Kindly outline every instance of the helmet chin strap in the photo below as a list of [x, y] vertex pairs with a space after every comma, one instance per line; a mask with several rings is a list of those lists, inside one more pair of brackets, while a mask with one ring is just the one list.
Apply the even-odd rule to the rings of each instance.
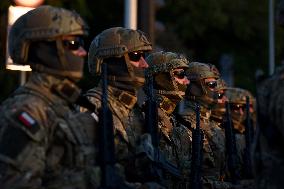
[[130, 62], [129, 56], [128, 53], [125, 53], [124, 57], [127, 68], [128, 71], [133, 82], [134, 74], [133, 71], [134, 73], [133, 67]]
[[83, 71], [84, 61], [83, 57], [73, 54], [74, 53], [70, 50], [64, 48], [61, 38], [57, 38], [56, 41], [57, 52], [58, 54], [59, 60], [62, 66], [63, 70], [62, 75], [65, 71], [67, 74], [68, 75], [63, 75], [75, 81], [79, 81], [82, 77], [83, 75]]
[[129, 81], [129, 79], [132, 84], [134, 88], [138, 88], [134, 90], [137, 90], [139, 88], [142, 87], [145, 82], [144, 74], [142, 74], [140, 75], [137, 70], [141, 68], [137, 68], [133, 66], [130, 62], [129, 56], [128, 53], [125, 53], [124, 58], [130, 78], [128, 76], [127, 78], [123, 77], [118, 77], [119, 79], [119, 81]]
[[56, 44], [58, 56], [62, 65], [64, 70], [66, 70], [67, 62], [65, 55], [65, 50], [63, 46], [62, 40], [58, 38], [56, 40]]

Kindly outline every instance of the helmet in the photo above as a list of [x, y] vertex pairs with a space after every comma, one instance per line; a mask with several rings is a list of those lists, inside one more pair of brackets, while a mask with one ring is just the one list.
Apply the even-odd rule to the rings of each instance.
[[193, 62], [189, 64], [189, 69], [187, 70], [188, 78], [193, 81], [196, 80], [200, 80], [208, 78], [214, 78], [219, 79], [220, 75], [219, 71], [218, 70], [215, 65], [208, 63]]
[[161, 52], [156, 52], [149, 55], [146, 59], [149, 65], [149, 67], [146, 71], [146, 76], [152, 76], [160, 73], [171, 72], [173, 69], [178, 68], [188, 68], [188, 63], [189, 63], [185, 56], [184, 56], [181, 54], [179, 54], [171, 52], [167, 52], [159, 51]]
[[225, 93], [228, 99], [229, 103], [236, 104], [246, 104], [246, 96], [248, 96], [249, 97], [251, 102], [252, 102], [251, 104], [253, 105], [254, 98], [252, 94], [247, 90], [240, 88], [236, 88], [228, 87]]
[[58, 8], [50, 6], [42, 6], [28, 12], [20, 17], [12, 26], [10, 32], [8, 42], [10, 55], [14, 62], [20, 64], [30, 64], [33, 70], [59, 76], [67, 77], [72, 80], [77, 81], [82, 77], [83, 73], [84, 57], [76, 55], [69, 49], [64, 47], [63, 41], [63, 37], [74, 37], [86, 36], [88, 33], [88, 28], [81, 17], [76, 13], [62, 8]]
[[120, 27], [114, 27], [105, 30], [95, 37], [90, 46], [89, 51], [88, 58], [89, 72], [95, 74], [99, 74], [101, 70], [101, 64], [103, 61], [103, 59], [114, 57], [123, 57], [126, 53], [136, 51], [152, 51], [152, 45], [142, 31], [138, 30], [129, 29]]
[[[145, 71], [146, 83], [152, 76], [153, 78], [153, 82], [154, 90], [156, 90], [156, 93], [165, 96], [171, 100], [175, 99], [179, 101], [183, 98], [184, 93], [186, 89], [186, 85], [182, 85], [175, 81], [174, 76], [173, 70], [177, 68], [182, 68], [187, 69], [189, 63], [187, 59], [183, 55], [176, 53], [159, 51], [161, 52], [156, 52], [149, 55], [146, 59], [149, 65], [149, 68]], [[146, 88], [144, 89], [147, 95], [147, 90], [145, 90]]]
[[54, 40], [58, 37], [66, 35], [88, 35], [88, 26], [84, 22], [82, 18], [76, 13], [62, 8], [56, 8], [51, 6], [45, 5], [37, 8], [28, 12], [22, 16], [13, 24], [9, 34], [8, 44], [9, 48], [9, 52], [14, 62], [20, 64], [27, 64], [29, 47], [31, 42], [37, 41]]
[[138, 30], [129, 29], [121, 27], [113, 27], [103, 31], [94, 38], [91, 44], [89, 49], [88, 60], [89, 69], [90, 73], [101, 75], [101, 64], [105, 62], [107, 66], [108, 78], [108, 84], [116, 88], [136, 93], [138, 89], [143, 85], [145, 81], [144, 74], [144, 68], [138, 68], [134, 66], [130, 63], [130, 59], [128, 53], [140, 51], [144, 52], [152, 50], [152, 46], [145, 35], [142, 31]]
[[213, 91], [206, 85], [205, 80], [205, 79], [212, 78], [218, 80], [220, 76], [218, 69], [213, 65], [211, 64], [197, 62], [193, 62], [189, 64], [189, 68], [187, 70], [187, 74], [190, 81], [190, 83], [188, 89], [186, 93], [186, 97], [190, 99], [196, 100], [202, 105], [208, 108], [211, 108], [211, 106], [217, 103], [218, 97], [218, 86], [217, 82]]
[[222, 90], [226, 90], [227, 89], [227, 85], [224, 79], [220, 78], [217, 80], [217, 89], [218, 91]]
[[[234, 123], [234, 127], [238, 129], [239, 130], [244, 130], [241, 125], [246, 118], [246, 114], [245, 110], [246, 104], [246, 97], [249, 97], [250, 103], [250, 110], [253, 110], [255, 106], [255, 99], [251, 93], [247, 90], [239, 88], [227, 88], [225, 94], [228, 99], [231, 109], [236, 109], [236, 111], [231, 111], [233, 123]], [[243, 112], [241, 114], [240, 110], [240, 108]]]

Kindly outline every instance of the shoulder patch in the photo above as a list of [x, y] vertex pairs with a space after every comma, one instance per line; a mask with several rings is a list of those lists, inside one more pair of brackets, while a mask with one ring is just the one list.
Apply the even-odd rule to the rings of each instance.
[[37, 132], [39, 129], [38, 125], [35, 119], [28, 113], [24, 111], [17, 114], [17, 119], [24, 127], [25, 125], [25, 128], [29, 129], [33, 134]]

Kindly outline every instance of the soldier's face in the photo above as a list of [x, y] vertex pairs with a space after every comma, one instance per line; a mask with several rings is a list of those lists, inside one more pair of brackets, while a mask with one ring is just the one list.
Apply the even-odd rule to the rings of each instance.
[[64, 36], [62, 37], [63, 45], [66, 49], [70, 50], [75, 56], [81, 57], [85, 57], [87, 54], [87, 53], [83, 46], [83, 41], [80, 37], [76, 36], [72, 36], [73, 35], [69, 36]]
[[218, 93], [218, 103], [223, 104], [227, 101], [227, 97], [225, 95], [225, 91], [223, 90], [219, 90]]
[[[230, 106], [233, 112], [238, 114], [243, 115], [246, 113], [246, 104], [236, 104], [232, 103], [231, 105], [230, 103]], [[251, 113], [255, 112], [254, 111], [252, 104], [250, 104], [249, 108], [249, 112]]]
[[180, 84], [184, 85], [188, 85], [190, 82], [186, 76], [185, 70], [181, 68], [177, 68], [173, 70], [173, 73], [175, 81]]
[[204, 79], [205, 87], [211, 91], [216, 91], [217, 87], [217, 80], [214, 78], [206, 78]]
[[133, 67], [144, 69], [149, 67], [149, 66], [145, 59], [144, 60], [145, 54], [144, 52], [137, 51], [139, 52], [132, 52], [128, 53], [129, 58], [131, 65], [135, 66]]
[[230, 104], [230, 107], [232, 111], [232, 113], [234, 113], [242, 116], [243, 114], [244, 116], [245, 109], [245, 107], [246, 109], [245, 104], [232, 104], [234, 103]]

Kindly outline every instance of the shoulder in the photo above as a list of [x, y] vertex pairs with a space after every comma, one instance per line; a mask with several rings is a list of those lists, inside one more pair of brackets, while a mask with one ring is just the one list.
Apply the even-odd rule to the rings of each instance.
[[51, 101], [46, 100], [38, 95], [33, 93], [19, 93], [10, 97], [1, 104], [0, 111], [1, 112], [0, 117], [1, 126], [0, 127], [1, 130], [9, 130], [6, 132], [9, 132], [15, 128], [22, 132], [26, 133], [29, 138], [36, 141], [41, 141], [45, 137], [49, 136], [50, 132], [54, 129], [58, 122], [59, 118], [63, 118], [66, 113], [67, 115], [70, 109], [66, 104], [59, 103], [56, 107]]
[[[18, 157], [22, 157], [21, 154], [23, 154], [24, 150], [28, 148], [31, 150], [31, 153], [34, 152], [36, 145], [44, 145], [45, 139], [49, 136], [49, 132], [47, 132], [48, 128], [47, 129], [48, 122], [43, 117], [47, 115], [36, 112], [34, 109], [31, 109], [27, 106], [13, 106], [13, 108], [9, 110], [7, 109], [1, 109], [0, 120], [0, 157], [5, 157], [4, 161], [7, 159], [12, 163], [16, 163], [16, 161], [12, 161], [18, 159]], [[3, 106], [0, 108], [6, 108]]]
[[90, 102], [94, 105], [98, 107], [101, 107], [101, 96], [102, 94], [100, 88], [95, 88], [88, 90], [85, 95]]
[[[0, 111], [1, 112], [0, 116], [0, 120], [1, 124], [0, 129], [4, 132], [11, 133], [12, 136], [15, 133], [24, 133], [32, 140], [36, 141], [40, 141], [48, 135], [49, 131], [51, 131], [53, 127], [55, 127], [58, 116], [51, 106], [47, 102], [36, 95], [30, 94], [21, 94], [15, 95], [10, 97], [1, 104]], [[12, 130], [18, 130], [14, 132]]]
[[51, 116], [49, 112], [52, 110], [50, 109], [48, 104], [36, 96], [23, 94], [24, 95], [19, 95], [11, 97], [6, 100], [2, 103], [0, 108], [1, 112], [1, 115], [2, 119], [4, 118], [9, 122], [15, 121], [16, 123], [15, 124], [19, 122], [21, 124], [26, 124], [29, 122], [23, 122], [26, 121], [20, 118], [25, 118], [30, 122], [35, 122], [38, 124], [43, 126], [46, 125], [48, 117]]

